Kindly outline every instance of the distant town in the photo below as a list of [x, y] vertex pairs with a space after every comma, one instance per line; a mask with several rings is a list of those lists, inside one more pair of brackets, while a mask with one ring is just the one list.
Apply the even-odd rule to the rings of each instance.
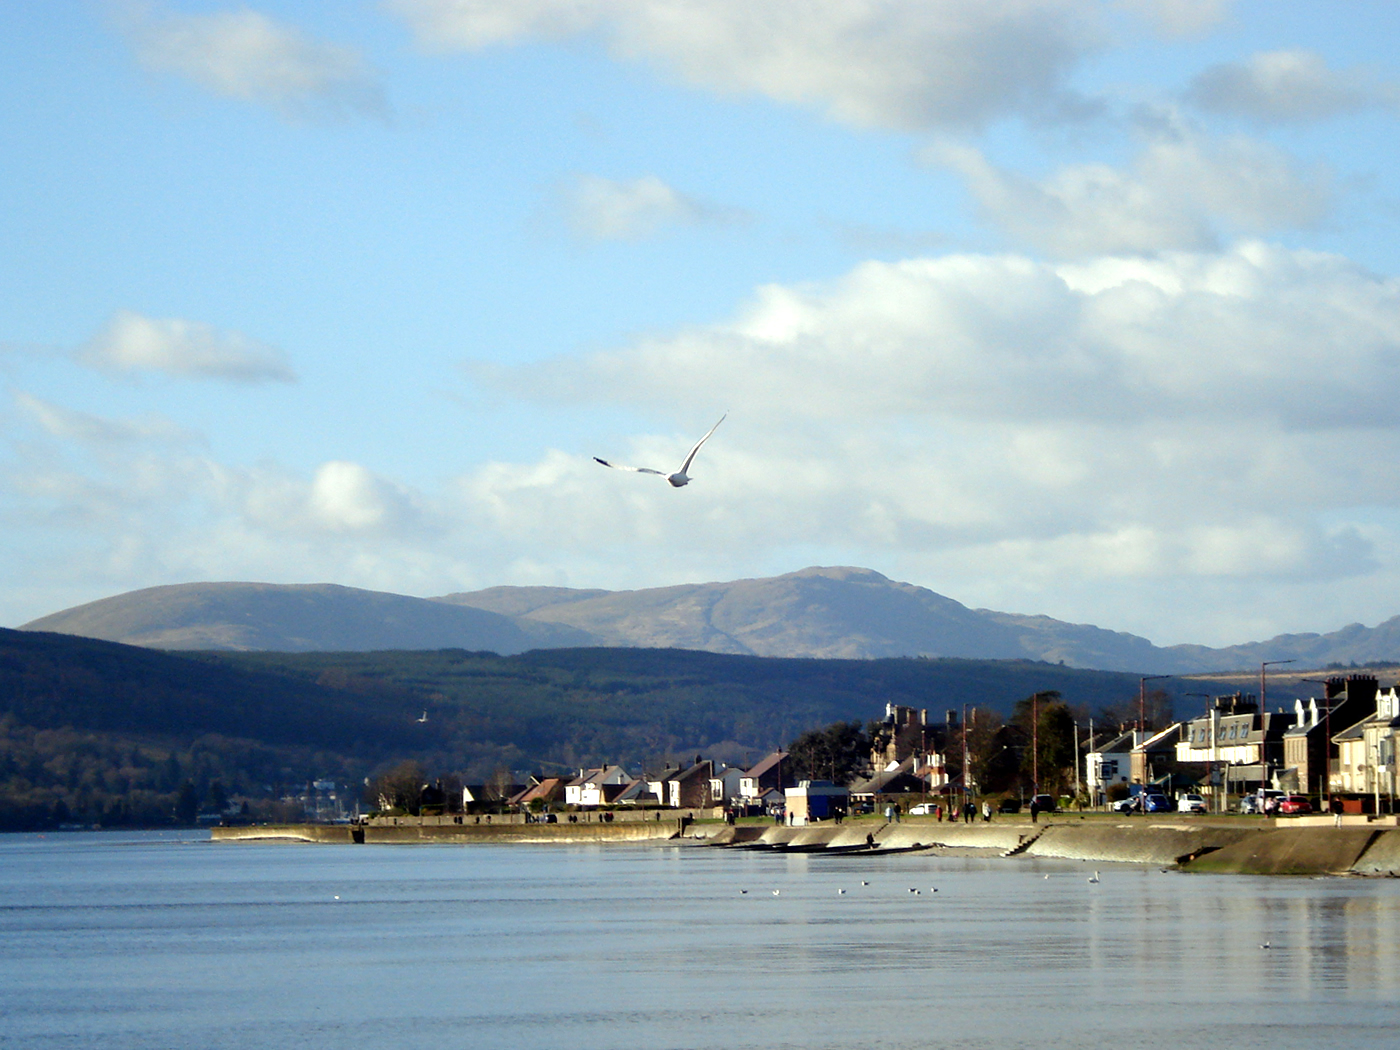
[[840, 722], [808, 732], [747, 766], [728, 765], [699, 755], [642, 773], [611, 764], [518, 780], [504, 770], [488, 784], [425, 778], [417, 763], [406, 763], [372, 780], [363, 792], [337, 794], [334, 782], [320, 781], [299, 798], [306, 820], [390, 820], [411, 816], [561, 821], [631, 819], [665, 810], [730, 821], [757, 818], [795, 826], [868, 814], [988, 821], [1007, 813], [1104, 810], [1131, 813], [1381, 814], [1393, 812], [1396, 792], [1396, 739], [1400, 734], [1400, 690], [1364, 673], [1319, 679], [1319, 695], [1269, 711], [1255, 694], [1201, 695], [1201, 715], [1153, 727], [1162, 710], [1161, 697], [1143, 691], [1140, 724], [1082, 725], [1057, 693], [1037, 693], [1020, 703], [1009, 720], [994, 719], [983, 709], [947, 710], [936, 720], [924, 709], [888, 704], [883, 719], [868, 723]]

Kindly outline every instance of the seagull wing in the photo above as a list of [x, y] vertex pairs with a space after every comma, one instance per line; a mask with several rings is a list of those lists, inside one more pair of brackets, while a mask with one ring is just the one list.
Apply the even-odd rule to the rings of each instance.
[[681, 475], [687, 474], [693, 460], [701, 447], [715, 431], [727, 416], [727, 411], [692, 448], [677, 473]]
[[652, 469], [615, 464], [597, 457], [593, 457], [595, 461], [607, 467], [628, 471], [651, 474], [661, 476], [666, 476], [665, 472]]

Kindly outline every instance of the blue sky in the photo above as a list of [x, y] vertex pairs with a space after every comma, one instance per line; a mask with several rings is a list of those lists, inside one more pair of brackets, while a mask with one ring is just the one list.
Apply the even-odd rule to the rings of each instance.
[[[815, 564], [864, 565], [979, 607], [1052, 615], [1176, 642], [1226, 644], [1400, 614], [1400, 389], [1399, 7], [1390, 3], [1232, 3], [1227, 0], [407, 0], [236, 5], [183, 2], [0, 6], [3, 81], [0, 237], [0, 624], [140, 587], [198, 580], [326, 581], [424, 596], [510, 583], [627, 588], [771, 575]], [[590, 457], [668, 468], [726, 410], [686, 489], [600, 467]]]

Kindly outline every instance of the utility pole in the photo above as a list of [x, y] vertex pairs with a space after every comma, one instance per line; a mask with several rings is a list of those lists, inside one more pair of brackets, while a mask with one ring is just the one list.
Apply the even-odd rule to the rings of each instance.
[[962, 734], [962, 771], [964, 806], [968, 803], [970, 796], [969, 770], [968, 766], [969, 756], [967, 735], [968, 723], [968, 706], [965, 702], [963, 707]]
[[1038, 700], [1040, 693], [1036, 692], [1032, 697], [1033, 712], [1032, 725], [1032, 753], [1033, 775], [1033, 798], [1039, 794], [1038, 767]]
[[1149, 680], [1158, 680], [1174, 677], [1174, 675], [1150, 675], [1140, 677], [1139, 698], [1139, 729], [1142, 738], [1140, 744], [1143, 748], [1143, 769], [1142, 786], [1145, 793], [1150, 776], [1148, 754], [1145, 746], [1147, 739], [1147, 733], [1145, 719], [1145, 682]]

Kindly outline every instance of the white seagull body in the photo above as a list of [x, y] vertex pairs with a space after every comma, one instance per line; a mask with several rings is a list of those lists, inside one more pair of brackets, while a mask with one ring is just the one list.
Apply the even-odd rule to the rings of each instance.
[[691, 449], [678, 470], [671, 473], [644, 467], [635, 467], [615, 464], [595, 456], [595, 461], [606, 467], [623, 470], [661, 476], [673, 487], [684, 487], [691, 479], [687, 473], [696, 455], [701, 447], [727, 416], [726, 412]]

